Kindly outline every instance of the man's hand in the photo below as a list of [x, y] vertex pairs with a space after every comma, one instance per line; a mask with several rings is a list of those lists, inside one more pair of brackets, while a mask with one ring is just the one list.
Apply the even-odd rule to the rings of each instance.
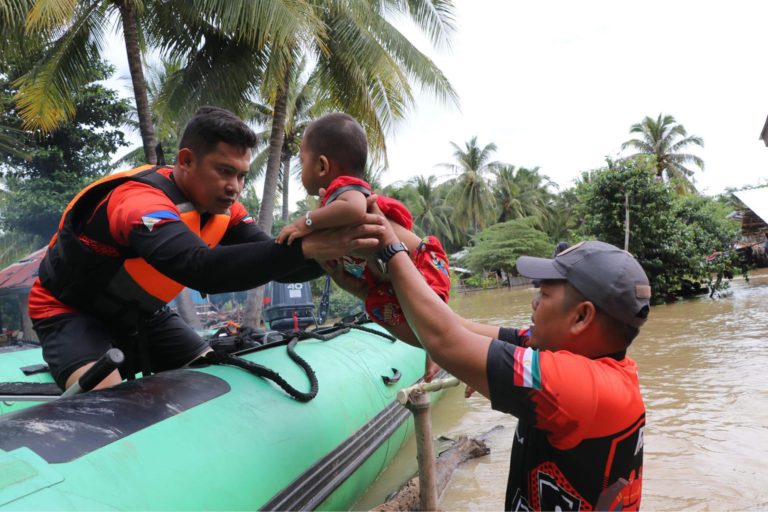
[[366, 214], [362, 224], [355, 226], [349, 226], [315, 231], [304, 237], [302, 243], [302, 250], [305, 258], [320, 261], [336, 259], [349, 254], [360, 254], [369, 255], [374, 253], [379, 245], [379, 239], [385, 230], [382, 222], [383, 216], [370, 214]]
[[377, 203], [377, 196], [373, 194], [367, 198], [368, 214], [376, 215], [380, 217], [380, 222], [384, 229], [383, 230], [380, 237], [380, 246], [385, 247], [391, 244], [397, 243], [400, 241], [390, 223], [386, 218]]
[[425, 371], [423, 377], [424, 381], [428, 383], [432, 381], [439, 373], [442, 369], [427, 355], [425, 362]]

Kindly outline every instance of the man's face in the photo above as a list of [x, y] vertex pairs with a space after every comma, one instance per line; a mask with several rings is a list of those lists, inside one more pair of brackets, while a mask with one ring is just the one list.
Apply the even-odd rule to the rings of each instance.
[[199, 158], [192, 156], [190, 162], [186, 163], [185, 183], [184, 189], [192, 203], [199, 209], [214, 214], [223, 214], [232, 206], [242, 191], [250, 162], [250, 150], [220, 142], [215, 149]]
[[320, 165], [320, 161], [309, 148], [306, 142], [306, 138], [303, 138], [300, 147], [300, 160], [302, 168], [302, 173], [301, 177], [302, 183], [309, 195], [318, 195], [320, 186], [318, 175], [318, 166]]
[[530, 346], [543, 350], [549, 350], [553, 351], [565, 348], [571, 337], [569, 330], [569, 316], [571, 312], [566, 310], [565, 295], [566, 281], [543, 280], [539, 289], [539, 292], [532, 302], [533, 313], [532, 317], [534, 325], [531, 336]]

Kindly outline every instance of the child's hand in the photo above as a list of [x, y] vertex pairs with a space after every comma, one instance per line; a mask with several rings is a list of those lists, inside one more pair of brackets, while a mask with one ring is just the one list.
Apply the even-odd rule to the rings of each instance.
[[301, 238], [307, 235], [311, 232], [311, 228], [305, 224], [303, 218], [300, 225], [296, 226], [294, 230], [289, 234], [287, 242], [288, 245], [291, 245], [294, 240], [298, 238]]
[[276, 239], [276, 243], [290, 245], [296, 238], [300, 238], [306, 235], [311, 231], [309, 226], [307, 226], [304, 218], [300, 218], [286, 226], [281, 230]]
[[297, 228], [294, 224], [289, 224], [282, 228], [281, 232], [277, 236], [275, 241], [279, 244], [282, 244], [288, 240], [291, 235], [296, 232]]

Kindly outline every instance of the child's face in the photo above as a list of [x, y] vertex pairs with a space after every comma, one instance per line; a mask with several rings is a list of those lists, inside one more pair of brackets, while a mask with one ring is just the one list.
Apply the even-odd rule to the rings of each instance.
[[309, 195], [318, 195], [320, 186], [322, 186], [319, 174], [320, 172], [321, 161], [307, 146], [303, 138], [300, 147], [300, 160], [302, 167], [302, 173], [301, 177], [302, 183]]

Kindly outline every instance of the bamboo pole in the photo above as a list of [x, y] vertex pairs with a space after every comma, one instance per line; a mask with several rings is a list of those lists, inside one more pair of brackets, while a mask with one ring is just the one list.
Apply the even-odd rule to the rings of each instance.
[[438, 511], [437, 480], [434, 451], [432, 441], [431, 414], [431, 404], [428, 392], [456, 386], [461, 382], [453, 377], [445, 379], [439, 379], [429, 383], [422, 383], [400, 390], [397, 395], [397, 401], [412, 412], [414, 420], [417, 452], [417, 459], [419, 471], [419, 480], [420, 510], [425, 511]]

